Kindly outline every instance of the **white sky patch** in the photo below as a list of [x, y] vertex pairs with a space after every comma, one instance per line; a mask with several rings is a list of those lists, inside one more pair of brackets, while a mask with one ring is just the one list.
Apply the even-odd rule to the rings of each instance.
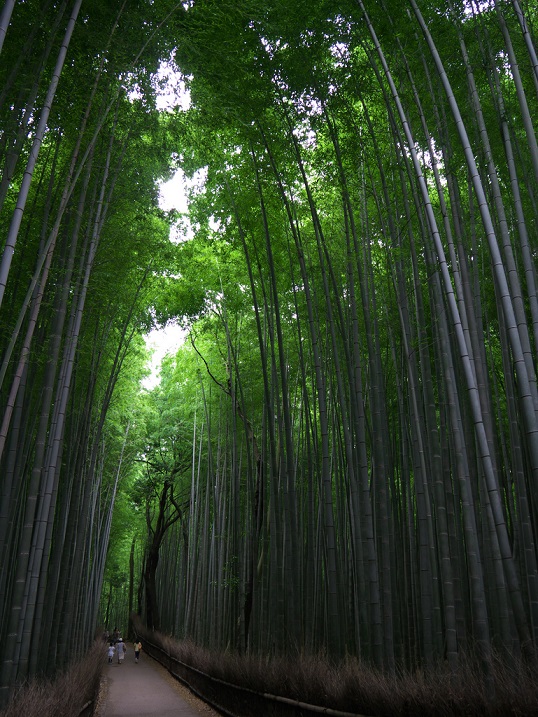
[[489, 10], [492, 10], [494, 7], [492, 0], [465, 0], [463, 4], [463, 10], [465, 16], [470, 17], [477, 13], [482, 13]]
[[159, 204], [162, 209], [169, 211], [174, 209], [182, 215], [180, 219], [171, 227], [170, 240], [175, 243], [180, 243], [192, 239], [194, 235], [194, 231], [188, 216], [188, 196], [190, 192], [200, 193], [205, 191], [205, 183], [207, 176], [207, 168], [203, 168], [194, 173], [192, 178], [187, 177], [181, 169], [177, 170], [173, 176], [169, 181], [161, 183], [160, 188], [160, 199]]
[[169, 63], [162, 62], [157, 72], [154, 76], [154, 81], [157, 88], [157, 109], [164, 111], [172, 110], [177, 107], [184, 111], [188, 110], [190, 106], [190, 94], [186, 86], [185, 76], [177, 71], [173, 65]]
[[174, 209], [181, 213], [185, 213], [188, 211], [187, 188], [187, 179], [183, 171], [179, 168], [170, 180], [163, 182], [160, 186], [160, 194], [159, 205], [163, 210], [168, 211]]
[[[169, 62], [161, 62], [158, 71], [151, 75], [151, 83], [156, 93], [156, 106], [159, 111], [172, 111], [178, 108], [183, 111], [187, 111], [191, 107], [190, 93], [187, 87], [188, 77], [177, 70], [173, 63]], [[135, 82], [132, 74], [127, 73], [123, 78], [128, 89], [127, 95], [131, 102], [143, 99], [143, 91], [137, 82]]]
[[160, 371], [161, 363], [164, 357], [169, 354], [175, 354], [185, 340], [186, 334], [186, 330], [173, 322], [162, 328], [158, 328], [153, 330], [148, 334], [144, 336], [147, 348], [153, 352], [149, 365], [151, 372], [149, 376], [142, 381], [143, 388], [150, 390], [160, 383]]

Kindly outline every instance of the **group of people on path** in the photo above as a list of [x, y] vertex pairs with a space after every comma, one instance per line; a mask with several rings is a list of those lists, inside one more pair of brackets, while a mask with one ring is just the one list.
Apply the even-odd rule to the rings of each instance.
[[[115, 654], [117, 657], [118, 664], [122, 664], [127, 650], [126, 644], [123, 640], [117, 627], [113, 630], [113, 636], [107, 648], [108, 661], [109, 665], [113, 662]], [[138, 663], [142, 646], [141, 642], [137, 640], [134, 644], [135, 663]]]

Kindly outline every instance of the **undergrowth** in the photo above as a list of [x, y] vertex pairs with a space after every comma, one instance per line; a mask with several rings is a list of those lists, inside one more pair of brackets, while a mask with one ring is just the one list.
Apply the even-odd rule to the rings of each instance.
[[340, 711], [377, 717], [538, 717], [538, 676], [535, 670], [515, 659], [508, 662], [496, 656], [492, 669], [492, 680], [486, 682], [479, 668], [469, 660], [463, 660], [457, 672], [443, 665], [430, 671], [389, 675], [375, 670], [350, 657], [336, 667], [319, 657], [283, 658], [266, 658], [230, 653], [215, 653], [199, 647], [188, 641], [178, 641], [160, 634], [147, 631], [138, 618], [134, 623], [142, 641], [146, 638], [180, 661], [216, 678], [260, 692], [273, 694]]
[[85, 704], [90, 701], [95, 700], [98, 694], [101, 676], [105, 661], [105, 653], [102, 640], [96, 640], [87, 654], [81, 659], [73, 663], [63, 672], [52, 680], [34, 679], [19, 686], [15, 692], [6, 708], [0, 712], [0, 717], [77, 717]]

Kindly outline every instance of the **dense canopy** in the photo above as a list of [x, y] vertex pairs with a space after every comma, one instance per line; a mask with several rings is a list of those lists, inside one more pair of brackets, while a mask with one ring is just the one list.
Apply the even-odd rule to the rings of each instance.
[[[0, 706], [24, 677], [52, 671], [88, 647], [97, 625], [127, 627], [129, 609], [139, 611], [148, 625], [209, 648], [272, 655], [323, 652], [335, 660], [351, 654], [382, 670], [428, 668], [475, 654], [488, 676], [494, 653], [535, 662], [538, 645], [538, 389], [537, 385], [538, 115], [537, 3], [532, 0], [238, 0], [124, 0], [5, 0], [0, 11], [0, 646]], [[183, 326], [185, 342], [162, 363], [159, 385], [147, 389], [146, 333], [171, 321]], [[189, 188], [188, 213], [159, 207], [159, 185], [180, 170]]]

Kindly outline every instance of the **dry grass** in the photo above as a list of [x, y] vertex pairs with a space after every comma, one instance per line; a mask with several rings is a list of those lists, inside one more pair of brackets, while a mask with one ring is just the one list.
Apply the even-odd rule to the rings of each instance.
[[82, 708], [87, 702], [96, 698], [98, 693], [102, 670], [105, 663], [105, 652], [102, 640], [97, 640], [85, 657], [71, 665], [68, 669], [53, 680], [34, 680], [20, 686], [4, 711], [0, 712], [0, 717], [78, 717]]
[[217, 678], [260, 692], [265, 692], [347, 712], [383, 717], [538, 717], [538, 674], [515, 659], [508, 664], [497, 658], [493, 668], [493, 684], [486, 684], [478, 668], [470, 663], [463, 663], [456, 674], [442, 666], [426, 674], [420, 672], [391, 676], [373, 670], [355, 659], [349, 659], [335, 667], [322, 658], [306, 657], [299, 659], [274, 658], [268, 659], [229, 653], [216, 655], [187, 641], [178, 642], [166, 636], [147, 632], [137, 620], [136, 627], [143, 640], [144, 635], [181, 661]]

